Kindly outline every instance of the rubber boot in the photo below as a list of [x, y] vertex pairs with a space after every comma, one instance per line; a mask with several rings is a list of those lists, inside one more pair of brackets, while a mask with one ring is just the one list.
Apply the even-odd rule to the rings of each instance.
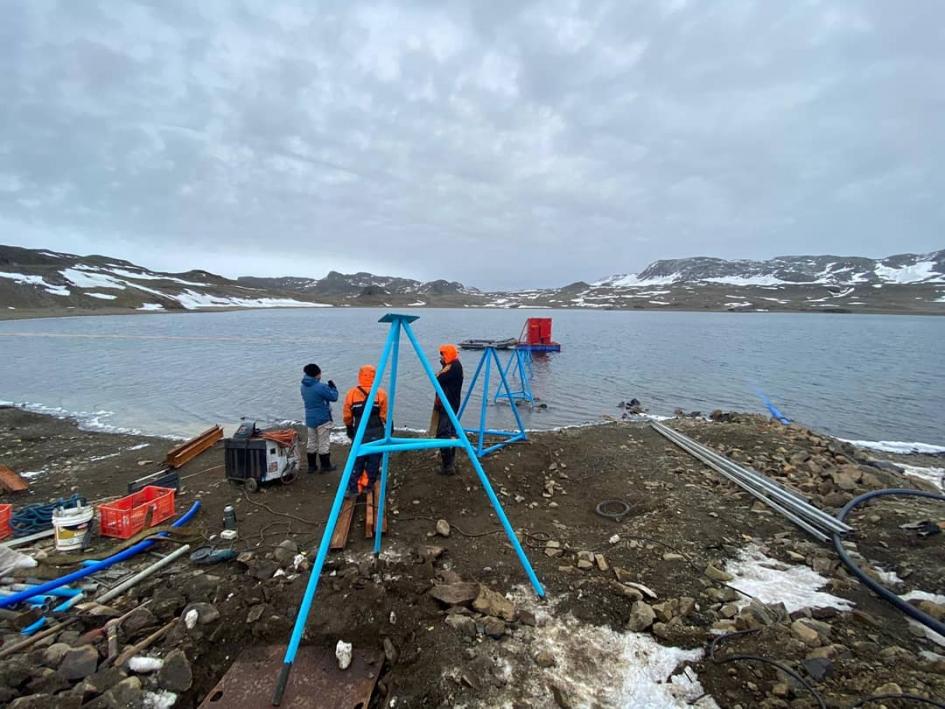
[[317, 454], [313, 453], [307, 453], [307, 473], [313, 473], [318, 472]]
[[448, 476], [455, 474], [455, 449], [441, 449], [441, 465], [440, 474]]
[[338, 468], [332, 464], [330, 458], [330, 454], [320, 454], [319, 457], [321, 464], [321, 472], [325, 473], [334, 471]]

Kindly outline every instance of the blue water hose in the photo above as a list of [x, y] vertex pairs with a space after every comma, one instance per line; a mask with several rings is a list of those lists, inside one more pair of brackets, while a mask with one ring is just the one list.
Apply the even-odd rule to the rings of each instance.
[[762, 391], [758, 390], [756, 392], [774, 419], [785, 425], [792, 423], [792, 420], [784, 415], [766, 395]]
[[[81, 601], [84, 597], [84, 592], [80, 591], [78, 593], [52, 609], [52, 612], [64, 612]], [[47, 622], [46, 616], [38, 618], [35, 622], [21, 630], [21, 635], [29, 636], [34, 634], [45, 626]]]
[[[38, 585], [33, 588], [15, 593], [0, 599], [0, 608], [7, 608], [34, 596], [40, 595], [87, 577], [149, 549], [157, 542], [148, 538], [114, 555], [61, 577]], [[189, 510], [172, 523], [171, 527], [180, 527], [190, 522], [200, 509], [201, 505], [199, 500], [194, 502]], [[165, 537], [166, 533], [161, 533], [158, 537]]]

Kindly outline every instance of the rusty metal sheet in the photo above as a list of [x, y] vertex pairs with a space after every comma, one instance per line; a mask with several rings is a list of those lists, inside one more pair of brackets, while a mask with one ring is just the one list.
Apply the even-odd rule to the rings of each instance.
[[[339, 670], [333, 649], [314, 646], [301, 646], [298, 650], [280, 708], [289, 709], [320, 709], [330, 707], [340, 709], [367, 709], [383, 664], [383, 653], [379, 650], [371, 652], [355, 649], [350, 667], [344, 671]], [[240, 654], [226, 673], [199, 705], [199, 709], [270, 709], [277, 676], [283, 664], [284, 648], [279, 646], [249, 647]]]
[[223, 431], [219, 424], [203, 432], [194, 438], [176, 447], [166, 454], [165, 464], [174, 469], [180, 468], [188, 462], [223, 438]]

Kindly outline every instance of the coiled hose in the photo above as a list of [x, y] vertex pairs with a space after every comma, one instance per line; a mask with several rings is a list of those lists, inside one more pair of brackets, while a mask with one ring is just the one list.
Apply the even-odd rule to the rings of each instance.
[[[865, 573], [852, 560], [844, 547], [840, 535], [832, 534], [832, 540], [836, 551], [842, 563], [866, 586], [876, 594], [890, 603], [903, 613], [933, 631], [945, 637], [945, 623], [941, 622], [904, 600], [896, 594], [881, 585]], [[945, 495], [910, 489], [889, 488], [865, 493], [853, 499], [835, 515], [840, 521], [844, 521], [851, 511], [871, 499], [889, 496], [904, 496], [925, 498], [945, 502]]]
[[72, 508], [86, 504], [86, 499], [75, 493], [70, 498], [62, 499], [48, 503], [36, 503], [23, 506], [17, 509], [10, 520], [9, 525], [15, 537], [25, 536], [48, 529], [52, 527], [52, 518], [54, 511], [58, 508]]

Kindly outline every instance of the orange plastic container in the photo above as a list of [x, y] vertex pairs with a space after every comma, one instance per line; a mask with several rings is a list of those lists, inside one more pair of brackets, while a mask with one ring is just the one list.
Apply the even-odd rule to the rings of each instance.
[[10, 521], [12, 514], [12, 504], [0, 504], [0, 541], [11, 535], [12, 531], [10, 527]]
[[175, 512], [175, 489], [153, 486], [146, 486], [137, 492], [110, 503], [98, 506], [99, 513], [100, 535], [105, 536], [127, 539], [144, 529], [148, 510], [152, 510], [151, 515], [150, 526], [154, 526], [172, 517]]

